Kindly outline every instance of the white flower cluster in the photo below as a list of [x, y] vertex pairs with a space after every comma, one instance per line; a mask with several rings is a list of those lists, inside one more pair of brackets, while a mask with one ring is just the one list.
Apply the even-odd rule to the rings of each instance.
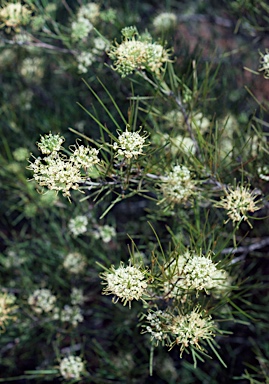
[[8, 27], [12, 28], [16, 28], [15, 29], [21, 25], [25, 25], [29, 23], [31, 19], [31, 13], [32, 13], [30, 9], [28, 9], [26, 5], [22, 5], [21, 2], [12, 2], [5, 4], [5, 6], [0, 8], [0, 19], [2, 23]]
[[269, 166], [265, 165], [261, 167], [257, 167], [259, 168], [257, 170], [259, 178], [266, 181], [269, 181]]
[[38, 57], [26, 57], [21, 63], [20, 73], [25, 79], [31, 81], [35, 81], [37, 84], [44, 76], [44, 61], [42, 58]]
[[77, 20], [72, 22], [71, 27], [71, 38], [72, 38], [74, 42], [82, 40], [87, 37], [90, 32], [93, 28], [93, 26], [91, 22], [87, 19], [82, 17], [78, 18], [77, 19]]
[[46, 154], [48, 155], [52, 153], [60, 151], [62, 145], [64, 141], [64, 137], [63, 137], [58, 134], [53, 135], [53, 134], [50, 133], [43, 136], [41, 136], [40, 140], [37, 144], [38, 148], [41, 152], [42, 154]]
[[44, 312], [46, 313], [50, 312], [54, 309], [56, 300], [56, 296], [52, 294], [52, 292], [48, 289], [37, 289], [30, 295], [28, 299], [28, 303], [36, 313], [40, 314]]
[[122, 262], [116, 270], [113, 265], [111, 268], [111, 272], [105, 272], [100, 275], [106, 281], [102, 284], [107, 284], [107, 287], [103, 288], [103, 293], [108, 295], [112, 294], [116, 296], [115, 300], [112, 300], [116, 303], [120, 298], [125, 306], [129, 301], [129, 305], [131, 308], [131, 301], [135, 299], [135, 300], [139, 300], [144, 294], [147, 288], [147, 284], [144, 273], [134, 266], [129, 265], [126, 268]]
[[180, 345], [181, 355], [187, 346], [193, 345], [197, 348], [202, 349], [199, 343], [200, 340], [211, 339], [214, 335], [215, 329], [216, 331], [216, 326], [212, 320], [211, 316], [206, 316], [200, 311], [199, 306], [189, 313], [184, 315], [180, 315], [173, 317], [171, 326], [170, 327], [170, 331], [176, 338], [173, 344]]
[[66, 379], [80, 379], [82, 374], [84, 370], [84, 363], [80, 357], [71, 355], [71, 356], [63, 358], [60, 363], [60, 372], [63, 378]]
[[29, 152], [27, 148], [21, 147], [19, 147], [15, 149], [12, 154], [13, 154], [14, 159], [19, 162], [24, 162], [29, 156]]
[[116, 232], [114, 227], [107, 225], [103, 225], [105, 226], [98, 226], [96, 230], [93, 233], [94, 238], [97, 239], [101, 239], [104, 243], [108, 243], [116, 236]]
[[66, 270], [73, 274], [77, 274], [81, 273], [85, 270], [86, 264], [86, 260], [84, 256], [78, 252], [75, 252], [67, 254], [63, 262], [63, 265]]
[[126, 131], [119, 135], [118, 140], [119, 141], [114, 143], [113, 147], [116, 152], [116, 157], [125, 157], [126, 159], [137, 158], [137, 156], [143, 153], [143, 147], [146, 139], [137, 132], [130, 132], [126, 130]]
[[88, 69], [96, 59], [95, 55], [91, 52], [86, 52], [80, 52], [76, 59], [77, 59], [78, 65], [78, 73], [87, 73]]
[[95, 24], [97, 22], [100, 15], [100, 8], [99, 4], [91, 2], [88, 3], [83, 5], [79, 8], [77, 15], [78, 19], [79, 19], [83, 18], [88, 20], [93, 24]]
[[254, 191], [250, 191], [248, 188], [241, 185], [234, 188], [230, 187], [225, 192], [226, 196], [221, 198], [220, 202], [214, 205], [218, 208], [222, 208], [226, 209], [229, 218], [226, 222], [231, 219], [234, 223], [235, 222], [247, 221], [249, 225], [248, 217], [247, 212], [254, 212], [260, 209], [257, 202], [255, 200], [256, 195]]
[[1, 259], [1, 264], [6, 268], [17, 268], [19, 267], [27, 261], [27, 258], [24, 253], [16, 250], [17, 249], [13, 250], [12, 248], [8, 248], [5, 252], [6, 256]]
[[76, 237], [83, 233], [87, 232], [88, 219], [86, 216], [82, 215], [79, 215], [69, 220], [68, 227], [73, 236]]
[[109, 47], [108, 43], [102, 38], [101, 37], [97, 37], [93, 39], [93, 43], [94, 47], [92, 50], [92, 52], [96, 55], [100, 55], [104, 53]]
[[161, 200], [160, 203], [166, 200], [172, 203], [181, 203], [186, 201], [193, 193], [195, 184], [191, 177], [191, 173], [188, 168], [182, 165], [176, 165], [170, 173], [166, 176], [161, 177], [162, 182], [161, 185], [161, 189], [164, 196], [164, 199]]
[[100, 161], [98, 157], [98, 155], [99, 151], [97, 149], [83, 146], [84, 145], [77, 146], [73, 153], [70, 157], [70, 161], [74, 163], [75, 166], [79, 167], [86, 168], [86, 169], [92, 167], [92, 165], [96, 164]]
[[[144, 317], [146, 324], [143, 324], [144, 332], [148, 332], [150, 335], [152, 340], [158, 345], [159, 342], [164, 342], [171, 348], [176, 345], [180, 345], [181, 357], [184, 350], [189, 347], [192, 346], [201, 350], [204, 350], [199, 344], [202, 340], [211, 339], [213, 338], [217, 328], [215, 324], [212, 320], [211, 316], [207, 315], [201, 310], [200, 306], [196, 306], [193, 310], [176, 314], [162, 311], [158, 309], [154, 312], [149, 312], [147, 316]], [[184, 311], [184, 307], [181, 308]]]
[[151, 335], [151, 339], [156, 341], [157, 345], [159, 341], [164, 341], [167, 337], [167, 331], [171, 320], [171, 316], [167, 313], [163, 311], [159, 310], [157, 310], [153, 312], [149, 312], [147, 316], [146, 315], [146, 320], [148, 324], [145, 328], [145, 331], [149, 333]]
[[83, 294], [83, 290], [79, 288], [73, 287], [71, 293], [70, 297], [71, 301], [71, 304], [75, 306], [76, 305], [83, 305], [85, 298]]
[[92, 41], [93, 47], [88, 49], [87, 51], [81, 51], [76, 54], [75, 54], [78, 65], [78, 73], [87, 73], [89, 68], [94, 62], [98, 61], [98, 57], [102, 56], [108, 47], [109, 47], [106, 41], [100, 37], [99, 37], [92, 39]]
[[269, 79], [269, 51], [267, 48], [264, 54], [260, 53], [261, 56], [260, 61], [260, 66], [259, 71], [264, 71], [264, 77], [267, 79]]
[[8, 293], [4, 292], [6, 293], [0, 293], [0, 333], [4, 328], [5, 330], [5, 324], [9, 321], [17, 318], [13, 315], [16, 309], [18, 307], [14, 305], [16, 300], [16, 299], [15, 295]]
[[90, 3], [83, 5], [79, 8], [77, 13], [76, 20], [72, 22], [71, 27], [71, 36], [74, 42], [79, 41], [85, 39], [92, 30], [95, 24], [99, 17], [100, 12], [99, 5], [95, 3]]
[[164, 283], [164, 291], [167, 296], [171, 298], [181, 296], [187, 290], [205, 290], [206, 292], [215, 288], [221, 289], [227, 282], [227, 274], [225, 271], [217, 269], [217, 265], [211, 260], [210, 255], [206, 257], [202, 255], [199, 256], [186, 250], [185, 254], [179, 255], [177, 259], [170, 264], [166, 269], [166, 271], [170, 279]]
[[168, 31], [174, 28], [175, 28], [177, 22], [177, 18], [175, 14], [171, 12], [163, 12], [156, 16], [153, 21], [153, 25], [157, 31], [162, 32]]
[[131, 26], [129, 37], [126, 32], [126, 28], [121, 32], [125, 35], [121, 44], [117, 44], [111, 47], [108, 53], [109, 57], [114, 61], [113, 69], [119, 73], [123, 77], [124, 77], [132, 73], [136, 70], [142, 70], [144, 69], [154, 73], [158, 76], [163, 68], [163, 64], [169, 61], [169, 56], [164, 47], [159, 44], [149, 42], [147, 38], [146, 42], [135, 38], [135, 36], [139, 34]]
[[84, 318], [82, 314], [81, 308], [77, 305], [65, 305], [63, 309], [56, 307], [53, 310], [53, 320], [59, 320], [62, 322], [70, 323], [73, 327], [77, 327], [78, 323], [83, 322]]
[[64, 138], [58, 135], [49, 134], [42, 137], [39, 143], [37, 144], [41, 152], [48, 156], [36, 158], [34, 162], [30, 162], [29, 168], [33, 173], [34, 180], [41, 186], [46, 186], [49, 190], [61, 191], [63, 195], [69, 198], [71, 189], [78, 190], [79, 188], [79, 184], [83, 183], [87, 174], [82, 174], [81, 168], [84, 168], [84, 171], [90, 171], [93, 166], [99, 162], [98, 156], [98, 150], [89, 147], [85, 147], [82, 145], [77, 147], [69, 158], [64, 155], [60, 152]]
[[43, 159], [39, 158], [35, 159], [34, 163], [31, 163], [28, 168], [33, 171], [33, 176], [36, 182], [41, 186], [45, 186], [49, 189], [58, 192], [62, 190], [63, 196], [70, 197], [70, 189], [77, 190], [79, 189], [79, 184], [85, 181], [80, 172], [80, 169], [76, 167], [70, 162], [68, 160], [57, 157], [52, 157], [50, 156]]

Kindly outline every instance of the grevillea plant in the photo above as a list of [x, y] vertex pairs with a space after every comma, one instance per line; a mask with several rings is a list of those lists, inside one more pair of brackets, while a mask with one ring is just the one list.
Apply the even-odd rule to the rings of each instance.
[[[81, 135], [91, 146], [77, 145], [64, 149], [62, 136], [50, 134], [43, 136], [37, 145], [43, 156], [30, 160], [29, 169], [33, 171], [33, 178], [40, 186], [60, 192], [72, 202], [72, 190], [78, 190], [84, 194], [83, 200], [92, 200], [94, 204], [104, 207], [104, 200], [109, 203], [101, 214], [102, 219], [118, 204], [134, 196], [139, 196], [142, 201], [150, 200], [147, 216], [152, 215], [149, 224], [155, 237], [146, 261], [139, 254], [139, 246], [135, 240], [131, 240], [132, 249], [126, 261], [118, 259], [117, 265], [110, 266], [97, 263], [106, 270], [100, 274], [104, 287], [103, 294], [113, 296], [113, 303], [122, 302], [123, 306], [128, 305], [131, 312], [133, 301], [141, 301], [141, 312], [139, 316], [139, 325], [143, 334], [147, 335], [153, 348], [160, 344], [170, 349], [179, 347], [179, 357], [183, 358], [185, 351], [192, 354], [195, 366], [198, 360], [213, 353], [226, 367], [217, 343], [228, 330], [222, 324], [239, 321], [234, 311], [233, 297], [240, 295], [240, 276], [237, 263], [233, 263], [233, 250], [227, 253], [225, 247], [232, 239], [235, 250], [238, 246], [236, 235], [241, 223], [245, 220], [251, 227], [252, 215], [263, 207], [264, 203], [260, 192], [250, 188], [248, 179], [237, 181], [235, 176], [229, 183], [228, 170], [234, 160], [232, 156], [228, 164], [224, 161], [231, 154], [219, 152], [222, 144], [213, 134], [217, 127], [217, 122], [213, 120], [203, 127], [201, 120], [197, 120], [197, 111], [193, 114], [196, 96], [194, 90], [189, 90], [187, 100], [184, 94], [188, 88], [177, 76], [174, 69], [172, 54], [160, 44], [153, 42], [150, 34], [140, 35], [135, 27], [127, 27], [122, 30], [122, 41], [109, 46], [108, 55], [113, 61], [110, 67], [122, 77], [131, 76], [130, 80], [134, 82], [128, 121], [113, 96], [104, 88], [113, 103], [120, 118], [119, 123], [90, 86], [88, 87], [111, 119], [112, 127], [108, 127], [90, 111], [86, 111], [101, 128], [100, 140]], [[170, 100], [173, 113], [179, 121], [174, 120], [173, 130], [181, 133], [183, 139], [191, 140], [192, 146], [177, 145], [172, 151], [173, 139], [162, 126], [162, 116], [153, 109], [150, 101], [144, 101], [142, 96], [135, 96], [135, 82], [145, 82], [154, 102], [159, 105], [166, 100]], [[167, 225], [172, 226], [163, 239], [155, 232], [156, 210], [163, 210], [167, 216]], [[87, 232], [87, 219], [79, 216], [69, 221], [69, 227], [74, 236]], [[161, 139], [156, 138], [156, 126], [151, 125], [154, 119], [158, 125], [158, 131], [165, 136]], [[230, 219], [233, 224], [225, 229]], [[205, 235], [205, 226], [211, 235]], [[67, 258], [64, 264], [67, 269]]]
[[[0, 294], [0, 330], [7, 339], [2, 355], [11, 349], [23, 357], [22, 344], [28, 351], [31, 342], [38, 359], [32, 368], [32, 357], [26, 359], [23, 379], [54, 380], [87, 383], [124, 382], [143, 383], [155, 379], [156, 383], [199, 382], [225, 383], [220, 372], [231, 365], [230, 353], [236, 340], [245, 345], [244, 329], [263, 331], [255, 322], [264, 323], [267, 305], [255, 304], [264, 293], [257, 278], [262, 273], [258, 263], [248, 256], [269, 245], [266, 233], [268, 202], [268, 144], [262, 117], [237, 114], [220, 105], [218, 80], [224, 75], [212, 59], [205, 64], [196, 52], [186, 55], [172, 44], [179, 23], [183, 21], [177, 12], [167, 11], [149, 15], [148, 30], [137, 16], [98, 2], [79, 1], [75, 4], [28, 0], [3, 3], [0, 8], [0, 32], [7, 47], [20, 48], [18, 74], [29, 88], [15, 100], [10, 113], [20, 107], [30, 118], [39, 94], [45, 108], [36, 107], [40, 114], [53, 108], [45, 90], [46, 76], [61, 74], [60, 110], [70, 126], [53, 125], [54, 119], [46, 120], [46, 113], [37, 122], [42, 128], [32, 154], [28, 148], [34, 144], [32, 127], [28, 141], [11, 152], [3, 137], [4, 147], [8, 157], [1, 172], [12, 185], [20, 214], [9, 211], [19, 237], [11, 241], [3, 230], [5, 249], [0, 256], [0, 266], [3, 272], [3, 290]], [[267, 82], [269, 67], [267, 48], [257, 52], [257, 75]], [[76, 121], [72, 122], [73, 111], [64, 101], [70, 89], [78, 91], [78, 109]], [[56, 53], [48, 64], [48, 58], [37, 53], [37, 48]], [[11, 69], [10, 49], [1, 59]], [[235, 14], [243, 4], [238, 0], [230, 3]], [[251, 372], [241, 370], [239, 378], [251, 380]], [[18, 134], [18, 123], [7, 121], [8, 127]], [[266, 346], [254, 351], [257, 356], [266, 356]], [[237, 98], [236, 92], [229, 94], [229, 103]], [[260, 105], [261, 111], [269, 111], [269, 105]], [[8, 368], [10, 355], [3, 361]], [[267, 373], [260, 357], [259, 366]]]

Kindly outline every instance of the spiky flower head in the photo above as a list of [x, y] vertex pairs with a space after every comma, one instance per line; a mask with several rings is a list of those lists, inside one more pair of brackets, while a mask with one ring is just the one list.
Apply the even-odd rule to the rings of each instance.
[[181, 357], [184, 350], [190, 346], [193, 346], [201, 350], [203, 350], [202, 346], [198, 343], [204, 340], [211, 339], [214, 337], [216, 330], [216, 325], [212, 320], [211, 316], [207, 315], [198, 306], [193, 310], [185, 315], [181, 314], [173, 317], [171, 325], [169, 329], [172, 335], [176, 340], [170, 344], [171, 349], [175, 345], [180, 345]]
[[0, 8], [0, 19], [3, 24], [7, 27], [17, 29], [18, 27], [22, 25], [26, 25], [30, 22], [31, 18], [32, 11], [25, 5], [23, 5], [19, 2], [13, 2], [15, 3], [7, 2], [6, 2], [4, 6]]
[[121, 262], [119, 267], [116, 270], [114, 266], [111, 266], [110, 271], [105, 272], [100, 275], [103, 280], [105, 280], [104, 284], [108, 285], [103, 289], [103, 294], [109, 295], [111, 294], [115, 295], [113, 302], [116, 303], [120, 299], [123, 303], [124, 307], [128, 302], [131, 308], [131, 300], [140, 300], [145, 293], [147, 286], [147, 282], [145, 278], [145, 274], [138, 268], [134, 266], [128, 265], [126, 268], [122, 262]]
[[173, 29], [174, 28], [175, 28], [177, 22], [177, 18], [175, 14], [171, 12], [162, 12], [154, 18], [153, 23], [154, 28], [155, 26], [156, 31], [161, 32], [165, 32]]
[[40, 157], [36, 158], [34, 162], [30, 164], [28, 168], [33, 172], [33, 178], [40, 186], [44, 186], [51, 190], [55, 190], [57, 192], [61, 191], [63, 195], [69, 198], [71, 189], [75, 190], [79, 190], [79, 184], [83, 182], [85, 178], [81, 175], [80, 169], [67, 159], [53, 156], [49, 156], [42, 159]]
[[166, 340], [168, 335], [168, 329], [171, 324], [171, 320], [172, 318], [170, 314], [164, 311], [158, 309], [158, 310], [154, 311], [150, 311], [143, 319], [143, 322], [146, 322], [145, 326], [143, 323], [143, 329], [144, 327], [143, 333], [147, 332], [148, 333], [150, 334], [151, 339], [157, 346], [159, 342], [162, 342]]
[[62, 145], [65, 139], [61, 136], [58, 134], [52, 134], [50, 133], [40, 137], [42, 138], [40, 140], [37, 144], [38, 148], [41, 152], [42, 154], [46, 154], [48, 155], [52, 153], [60, 151]]
[[257, 194], [255, 191], [251, 191], [247, 186], [239, 185], [234, 188], [229, 186], [226, 191], [225, 189], [226, 196], [221, 198], [220, 202], [214, 205], [218, 208], [222, 208], [226, 209], [229, 218], [226, 223], [231, 220], [235, 223], [239, 223], [246, 220], [251, 227], [251, 225], [248, 219], [248, 212], [254, 212], [260, 209], [259, 202], [255, 200]]
[[13, 294], [5, 293], [0, 293], [0, 333], [4, 331], [6, 325], [9, 321], [17, 319], [16, 318], [14, 314], [14, 313], [18, 306], [14, 305], [16, 298]]
[[160, 185], [164, 198], [159, 202], [167, 201], [172, 203], [172, 204], [185, 202], [194, 192], [195, 183], [192, 179], [190, 170], [186, 166], [182, 165], [175, 165], [172, 170], [167, 176], [162, 176], [161, 179], [162, 183]]
[[263, 71], [264, 73], [264, 78], [269, 79], [269, 50], [267, 49], [266, 49], [264, 54], [260, 52], [260, 66], [259, 71]]
[[108, 53], [109, 57], [114, 61], [113, 69], [119, 73], [123, 77], [124, 77], [132, 73], [136, 70], [147, 70], [159, 76], [163, 68], [164, 63], [170, 61], [168, 53], [161, 44], [149, 42], [148, 39], [144, 42], [137, 32], [136, 27], [127, 27], [122, 30], [123, 40], [121, 44], [115, 43], [115, 46], [111, 46], [110, 50]]
[[64, 141], [64, 138], [58, 134], [54, 135], [50, 133], [50, 134], [42, 136], [37, 145], [42, 154], [47, 156], [35, 158], [35, 162], [31, 162], [27, 169], [33, 171], [33, 178], [40, 186], [44, 186], [51, 190], [55, 190], [57, 193], [61, 191], [65, 197], [70, 198], [70, 190], [80, 190], [81, 192], [80, 186], [86, 179], [88, 175], [86, 172], [89, 172], [95, 164], [99, 163], [98, 154], [98, 150], [94, 148], [81, 146], [75, 146], [73, 153], [70, 157], [61, 152], [62, 147], [61, 146]]
[[100, 159], [98, 158], [99, 150], [87, 146], [87, 147], [86, 147], [82, 145], [76, 147], [73, 153], [70, 157], [70, 161], [74, 163], [75, 166], [84, 168], [85, 169], [90, 169], [96, 164], [100, 162]]
[[80, 357], [71, 355], [71, 356], [63, 358], [60, 363], [59, 369], [61, 374], [64, 379], [80, 379], [83, 372], [85, 368], [84, 363]]
[[145, 144], [146, 137], [141, 136], [138, 132], [129, 132], [126, 128], [126, 131], [119, 135], [118, 140], [118, 141], [114, 143], [113, 148], [116, 152], [116, 157], [125, 157], [126, 159], [137, 158], [137, 156], [142, 154], [143, 152], [143, 148]]
[[30, 295], [28, 299], [28, 303], [36, 313], [40, 314], [44, 312], [47, 313], [53, 310], [56, 300], [56, 296], [52, 294], [52, 292], [48, 289], [37, 289]]
[[181, 254], [171, 263], [165, 267], [166, 272], [169, 279], [164, 283], [164, 291], [168, 297], [176, 297], [181, 296], [188, 290], [194, 290], [199, 291], [204, 290], [207, 292], [226, 283], [226, 274], [222, 273], [223, 271], [218, 269], [216, 264], [211, 260], [211, 253], [206, 256], [202, 255], [203, 254], [198, 255], [187, 250], [185, 253]]

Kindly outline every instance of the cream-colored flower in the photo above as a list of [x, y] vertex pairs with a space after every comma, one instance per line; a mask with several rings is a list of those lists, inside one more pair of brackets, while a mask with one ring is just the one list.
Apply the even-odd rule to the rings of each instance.
[[52, 134], [50, 133], [40, 137], [42, 138], [40, 140], [37, 144], [38, 148], [41, 152], [42, 154], [46, 154], [48, 155], [52, 153], [60, 151], [62, 145], [64, 141], [64, 137], [63, 137], [58, 134]]
[[74, 42], [76, 42], [84, 39], [88, 36], [89, 32], [93, 29], [93, 26], [91, 22], [87, 19], [83, 17], [81, 17], [71, 23], [71, 37]]
[[87, 19], [93, 24], [94, 24], [97, 22], [100, 15], [100, 8], [99, 4], [91, 2], [87, 3], [88, 4], [83, 5], [78, 9], [77, 16], [78, 19], [82, 18]]
[[91, 65], [96, 61], [96, 56], [92, 53], [94, 52], [80, 52], [76, 57], [78, 64], [78, 73], [87, 73], [88, 70]]
[[199, 291], [203, 290], [208, 291], [221, 286], [227, 282], [226, 277], [228, 276], [221, 270], [217, 269], [217, 265], [211, 259], [210, 255], [206, 256], [200, 255], [187, 251], [183, 254], [178, 255], [177, 259], [167, 266], [165, 268], [168, 279], [164, 284], [164, 291], [167, 297], [173, 298], [174, 297], [182, 297], [185, 292], [189, 290], [195, 290]]
[[0, 293], [0, 333], [4, 331], [6, 325], [9, 321], [17, 319], [14, 313], [18, 306], [14, 305], [16, 298], [13, 294], [5, 293]]
[[101, 239], [104, 243], [108, 243], [116, 236], [116, 232], [114, 227], [107, 225], [103, 225], [105, 226], [98, 226], [94, 232], [93, 233], [94, 238], [97, 239]]
[[175, 14], [171, 12], [162, 12], [154, 18], [153, 23], [153, 25], [158, 32], [163, 32], [171, 30], [174, 28], [175, 28], [177, 22], [177, 18]]
[[117, 156], [121, 157], [124, 157], [128, 159], [135, 158], [143, 153], [143, 147], [145, 143], [146, 138], [142, 136], [137, 132], [130, 132], [126, 130], [126, 131], [119, 135], [118, 140], [118, 141], [114, 143], [113, 148], [116, 152], [116, 158]]
[[81, 378], [81, 374], [82, 374], [85, 368], [84, 363], [80, 357], [71, 355], [71, 356], [63, 358], [60, 363], [59, 369], [61, 374], [64, 379], [75, 379], [77, 380]]
[[175, 341], [171, 345], [172, 348], [175, 345], [180, 345], [181, 357], [184, 350], [190, 346], [194, 346], [202, 351], [203, 349], [199, 343], [202, 340], [212, 339], [214, 336], [216, 330], [216, 326], [212, 320], [211, 316], [205, 315], [198, 306], [194, 310], [189, 313], [182, 315], [174, 316], [169, 331], [170, 329], [171, 334], [175, 337]]
[[0, 8], [0, 19], [3, 24], [7, 27], [13, 28], [17, 29], [16, 28], [22, 25], [27, 25], [30, 21], [31, 19], [31, 15], [32, 11], [25, 5], [23, 5], [19, 2], [12, 3], [10, 2], [6, 2], [4, 6]]
[[150, 311], [145, 318], [147, 325], [145, 325], [144, 331], [150, 334], [152, 342], [153, 340], [158, 346], [158, 343], [163, 341], [167, 339], [168, 333], [168, 329], [171, 324], [172, 316], [166, 312], [165, 312], [161, 310], [158, 310], [154, 311]]
[[122, 262], [116, 270], [114, 266], [111, 266], [110, 272], [105, 272], [100, 275], [105, 282], [102, 284], [108, 284], [103, 290], [103, 294], [109, 295], [111, 294], [115, 295], [115, 299], [112, 300], [116, 303], [120, 299], [125, 306], [128, 302], [131, 308], [131, 300], [140, 300], [145, 293], [148, 284], [145, 278], [145, 275], [139, 268], [129, 265], [126, 268]]
[[124, 37], [122, 43], [111, 46], [110, 50], [108, 53], [109, 57], [114, 61], [113, 69], [119, 73], [123, 78], [136, 70], [147, 70], [158, 76], [163, 69], [164, 63], [170, 61], [168, 53], [160, 44], [140, 40], [136, 38], [138, 34], [135, 28], [129, 27], [124, 29], [122, 33]]
[[267, 49], [266, 49], [264, 54], [263, 55], [260, 51], [260, 66], [259, 71], [263, 71], [264, 73], [264, 78], [269, 79], [269, 50]]
[[69, 271], [69, 272], [74, 274], [78, 274], [83, 272], [86, 266], [86, 260], [84, 256], [78, 252], [74, 252], [72, 253], [68, 253], [65, 258], [63, 264], [64, 268]]
[[53, 313], [52, 317], [54, 320], [58, 320], [64, 323], [67, 323], [72, 324], [73, 327], [77, 327], [79, 322], [83, 322], [84, 318], [81, 311], [80, 307], [77, 305], [72, 306], [68, 305], [65, 305], [63, 309], [56, 307], [53, 309]]
[[71, 292], [70, 299], [71, 300], [71, 304], [75, 306], [76, 305], [83, 305], [83, 304], [85, 300], [85, 296], [83, 294], [83, 290], [79, 288], [73, 287]]
[[44, 186], [51, 190], [55, 190], [57, 192], [61, 191], [65, 197], [70, 197], [70, 189], [79, 190], [79, 185], [86, 179], [81, 174], [80, 169], [67, 159], [59, 157], [49, 156], [42, 159], [40, 157], [35, 159], [35, 161], [29, 165], [28, 169], [32, 170], [34, 179], [40, 186]]
[[99, 150], [87, 146], [87, 147], [86, 147], [82, 145], [76, 147], [73, 153], [70, 157], [70, 161], [74, 163], [75, 166], [81, 167], [85, 169], [90, 169], [96, 164], [100, 162], [100, 159], [98, 158]]
[[175, 165], [172, 170], [167, 176], [161, 176], [161, 182], [160, 186], [164, 197], [160, 202], [166, 201], [170, 202], [174, 204], [177, 203], [177, 204], [185, 202], [194, 192], [195, 184], [191, 176], [191, 172], [186, 166], [182, 165]]
[[87, 216], [83, 215], [79, 215], [72, 218], [71, 218], [68, 224], [68, 227], [73, 236], [76, 237], [79, 235], [84, 233], [87, 232], [88, 219]]
[[56, 296], [52, 294], [52, 292], [48, 289], [37, 289], [30, 295], [28, 299], [28, 303], [36, 313], [40, 314], [44, 312], [47, 313], [52, 311], [55, 305], [56, 300]]
[[218, 208], [226, 209], [229, 218], [226, 222], [230, 221], [231, 219], [234, 223], [243, 221], [247, 221], [250, 226], [251, 225], [248, 219], [248, 212], [252, 213], [260, 209], [259, 201], [254, 201], [257, 195], [254, 191], [250, 191], [248, 187], [240, 185], [234, 188], [229, 186], [225, 192], [226, 196], [221, 198], [220, 202], [219, 202], [214, 205]]

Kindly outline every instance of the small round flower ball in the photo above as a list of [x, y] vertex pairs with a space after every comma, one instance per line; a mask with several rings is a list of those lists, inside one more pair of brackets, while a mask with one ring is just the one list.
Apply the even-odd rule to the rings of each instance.
[[33, 311], [39, 314], [43, 313], [43, 312], [47, 313], [53, 310], [56, 300], [56, 296], [52, 294], [52, 292], [48, 289], [37, 289], [29, 296], [28, 300], [28, 304], [32, 307]]
[[144, 294], [146, 290], [148, 285], [143, 272], [139, 268], [129, 265], [126, 268], [122, 262], [116, 270], [113, 265], [111, 268], [111, 272], [105, 272], [100, 276], [105, 280], [104, 284], [107, 284], [102, 293], [108, 295], [112, 294], [116, 296], [114, 300], [115, 304], [119, 299], [123, 302], [123, 306], [129, 303], [129, 307], [131, 307], [131, 301], [141, 299]]
[[82, 215], [79, 215], [71, 219], [70, 220], [68, 226], [69, 229], [73, 236], [76, 237], [88, 231], [87, 230], [88, 219], [86, 216]]
[[153, 25], [156, 31], [159, 32], [166, 32], [172, 30], [176, 27], [177, 21], [177, 17], [174, 13], [170, 12], [162, 12], [154, 18], [153, 23]]
[[63, 358], [60, 363], [59, 369], [61, 374], [64, 379], [80, 379], [85, 367], [84, 368], [84, 363], [80, 357], [71, 355], [71, 356]]
[[73, 274], [77, 274], [81, 273], [85, 270], [86, 264], [86, 260], [84, 256], [78, 252], [74, 252], [66, 255], [66, 256], [63, 263], [64, 268]]

